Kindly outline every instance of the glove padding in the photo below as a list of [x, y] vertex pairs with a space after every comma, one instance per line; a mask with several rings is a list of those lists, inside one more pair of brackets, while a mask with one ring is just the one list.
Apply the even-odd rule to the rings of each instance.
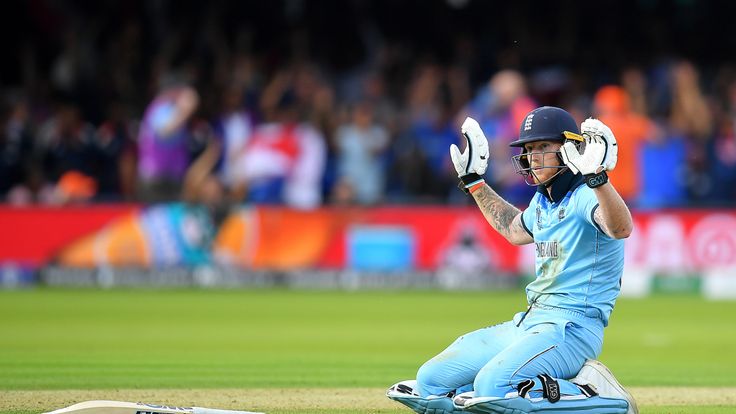
[[489, 153], [489, 146], [486, 138], [477, 121], [468, 116], [461, 127], [461, 131], [467, 142], [465, 150], [461, 153], [458, 147], [454, 143], [450, 147], [450, 155], [459, 178], [472, 174], [483, 175], [486, 171], [488, 163]]
[[561, 149], [561, 154], [564, 162], [575, 174], [580, 173], [583, 175], [595, 174], [605, 171], [611, 171], [616, 167], [618, 148], [615, 137], [609, 127], [597, 119], [590, 118], [581, 123], [581, 132], [585, 141], [585, 147], [582, 155], [572, 142], [566, 142]]

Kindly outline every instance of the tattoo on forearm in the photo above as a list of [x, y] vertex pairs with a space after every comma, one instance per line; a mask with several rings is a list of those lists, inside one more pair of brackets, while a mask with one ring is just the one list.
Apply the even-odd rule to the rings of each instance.
[[475, 198], [480, 210], [494, 229], [507, 238], [511, 237], [519, 231], [514, 228], [519, 226], [512, 226], [514, 219], [521, 211], [507, 202], [488, 186], [485, 186], [474, 193]]

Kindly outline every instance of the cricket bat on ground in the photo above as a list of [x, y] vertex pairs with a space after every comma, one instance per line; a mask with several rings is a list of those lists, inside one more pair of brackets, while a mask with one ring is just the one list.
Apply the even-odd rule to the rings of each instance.
[[64, 408], [49, 412], [43, 414], [264, 414], [247, 411], [239, 411], [194, 407], [183, 407], [153, 404], [138, 402], [128, 402], [97, 400], [83, 402]]

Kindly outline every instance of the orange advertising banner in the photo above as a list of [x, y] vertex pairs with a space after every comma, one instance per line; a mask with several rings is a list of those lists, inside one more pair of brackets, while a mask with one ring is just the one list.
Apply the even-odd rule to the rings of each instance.
[[[534, 249], [529, 246], [512, 246], [490, 227], [478, 209], [473, 207], [391, 206], [371, 208], [325, 208], [306, 211], [267, 206], [247, 207], [234, 211], [216, 229], [214, 221], [203, 208], [175, 203], [145, 208], [130, 205], [53, 208], [0, 208], [0, 225], [3, 231], [0, 241], [0, 261], [39, 266], [55, 261], [62, 266], [93, 267], [104, 265], [154, 267], [169, 266], [228, 265], [246, 269], [284, 271], [306, 269], [346, 269], [383, 272], [389, 271], [457, 269], [498, 274], [533, 273]], [[626, 243], [626, 266], [651, 272], [674, 273], [697, 273], [715, 269], [736, 269], [736, 210], [670, 210], [634, 213], [635, 230]]]

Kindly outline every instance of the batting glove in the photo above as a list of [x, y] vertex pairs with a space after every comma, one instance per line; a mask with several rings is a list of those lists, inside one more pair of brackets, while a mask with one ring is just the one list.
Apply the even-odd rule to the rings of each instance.
[[472, 186], [485, 182], [481, 176], [485, 173], [487, 168], [489, 155], [489, 147], [488, 142], [484, 134], [477, 121], [468, 116], [461, 127], [461, 131], [467, 142], [465, 150], [461, 153], [458, 147], [454, 143], [450, 147], [450, 154], [455, 169], [461, 181], [459, 186], [467, 193]]
[[580, 173], [584, 176], [587, 184], [592, 188], [598, 187], [609, 181], [606, 171], [614, 170], [617, 160], [618, 148], [615, 137], [609, 127], [597, 119], [589, 118], [582, 123], [581, 132], [584, 138], [584, 149], [582, 155], [578, 150], [573, 142], [566, 142], [561, 149], [561, 154], [564, 162], [575, 174]]

